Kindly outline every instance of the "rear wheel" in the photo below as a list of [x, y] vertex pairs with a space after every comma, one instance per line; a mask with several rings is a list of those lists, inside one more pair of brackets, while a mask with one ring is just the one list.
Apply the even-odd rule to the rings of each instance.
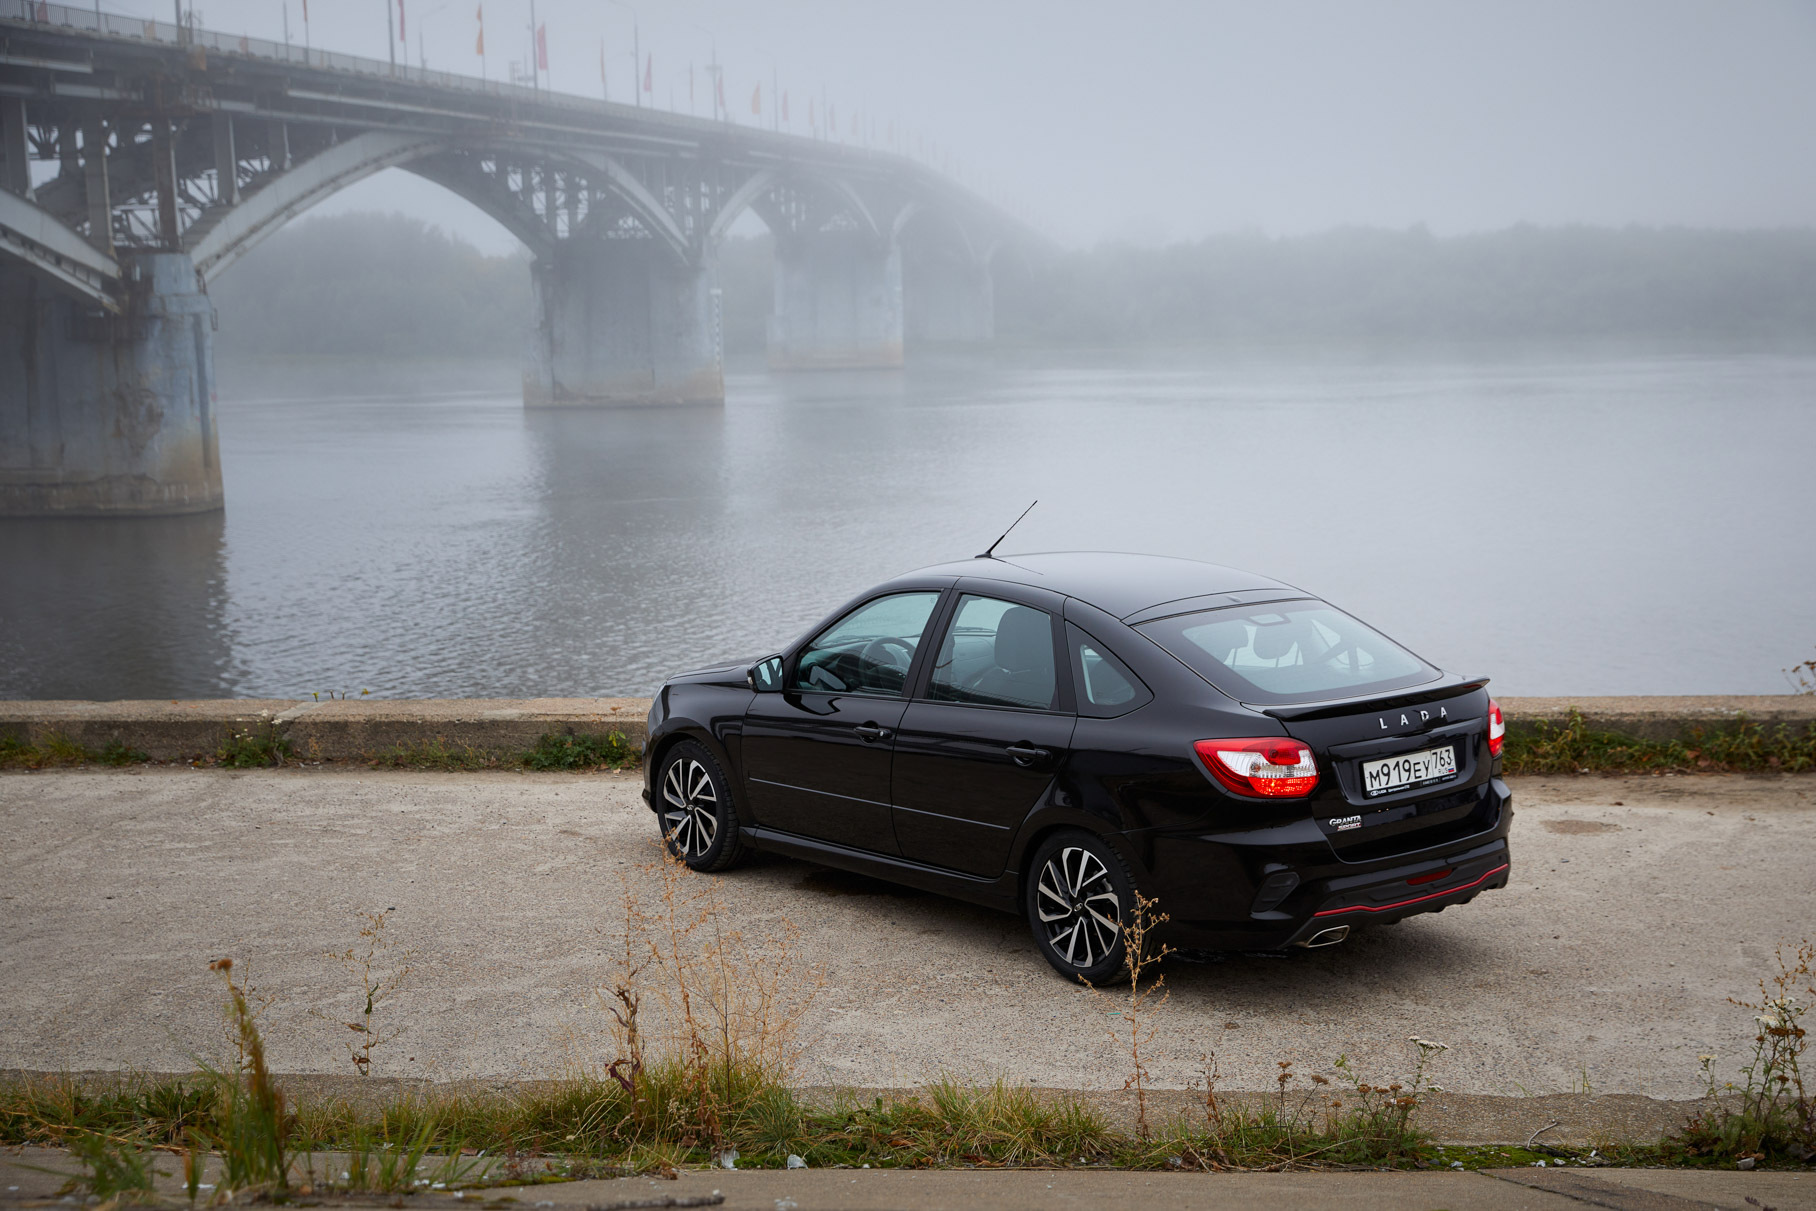
[[1066, 831], [1050, 837], [1036, 851], [1024, 896], [1026, 913], [1037, 946], [1050, 964], [1062, 974], [1093, 984], [1115, 983], [1128, 979], [1123, 923], [1134, 908], [1134, 882], [1121, 858], [1098, 838], [1081, 831]]
[[679, 743], [665, 754], [657, 781], [658, 817], [668, 851], [696, 871], [711, 872], [729, 869], [744, 856], [728, 782], [714, 757], [703, 745], [691, 740]]

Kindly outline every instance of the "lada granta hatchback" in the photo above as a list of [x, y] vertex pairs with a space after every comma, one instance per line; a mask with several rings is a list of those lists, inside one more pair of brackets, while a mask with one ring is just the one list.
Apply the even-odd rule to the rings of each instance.
[[1060, 972], [1096, 982], [1115, 979], [1124, 966], [1124, 932], [1137, 892], [1154, 900], [1173, 946], [1215, 950], [1260, 950], [1339, 943], [1351, 928], [1460, 905], [1509, 880], [1510, 793], [1500, 774], [1504, 721], [1481, 680], [1444, 672], [1316, 596], [1265, 577], [1195, 561], [1125, 554], [1057, 553], [974, 559], [912, 572], [861, 594], [776, 656], [675, 676], [662, 685], [649, 714], [644, 793], [673, 852], [698, 871], [725, 871], [753, 849], [774, 851], [1023, 914], [1043, 955]]

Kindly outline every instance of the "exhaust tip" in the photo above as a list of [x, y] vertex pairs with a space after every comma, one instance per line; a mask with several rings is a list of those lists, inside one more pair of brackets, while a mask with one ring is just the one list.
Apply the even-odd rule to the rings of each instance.
[[1311, 949], [1332, 946], [1343, 942], [1347, 937], [1351, 927], [1347, 925], [1340, 925], [1320, 931], [1297, 944], [1301, 947]]

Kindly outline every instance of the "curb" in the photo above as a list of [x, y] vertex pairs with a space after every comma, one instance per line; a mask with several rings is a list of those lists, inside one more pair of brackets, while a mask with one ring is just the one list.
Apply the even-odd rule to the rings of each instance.
[[[37, 746], [58, 738], [96, 751], [120, 743], [159, 761], [187, 761], [214, 754], [231, 735], [267, 728], [289, 742], [297, 756], [311, 761], [364, 762], [388, 751], [418, 749], [435, 744], [504, 758], [531, 750], [543, 735], [620, 735], [635, 748], [643, 747], [650, 700], [638, 698], [572, 698], [432, 700], [370, 698], [322, 701], [287, 699], [132, 701], [115, 702], [0, 700], [0, 738]], [[1785, 694], [1765, 696], [1655, 696], [1500, 699], [1512, 731], [1525, 731], [1542, 721], [1560, 725], [1577, 708], [1592, 728], [1652, 740], [1688, 739], [1700, 729], [1715, 730], [1744, 718], [1761, 725], [1816, 725], [1816, 697]]]

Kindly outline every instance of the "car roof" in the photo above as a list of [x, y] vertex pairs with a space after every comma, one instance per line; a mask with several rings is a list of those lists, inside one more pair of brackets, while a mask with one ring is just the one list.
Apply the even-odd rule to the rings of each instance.
[[964, 560], [921, 569], [916, 575], [954, 576], [995, 580], [1040, 587], [1077, 599], [1124, 620], [1167, 603], [1185, 603], [1194, 598], [1261, 590], [1299, 592], [1282, 582], [1245, 571], [1189, 559], [1132, 553], [1082, 551], [1029, 553]]

